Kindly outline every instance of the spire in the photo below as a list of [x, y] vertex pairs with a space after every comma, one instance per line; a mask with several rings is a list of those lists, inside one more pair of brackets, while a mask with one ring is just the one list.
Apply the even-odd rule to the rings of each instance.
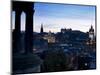
[[43, 24], [41, 24], [40, 34], [41, 33], [43, 33]]
[[93, 29], [93, 26], [91, 24], [91, 29]]
[[90, 31], [94, 32], [93, 26], [91, 24], [91, 27], [89, 31], [92, 32]]

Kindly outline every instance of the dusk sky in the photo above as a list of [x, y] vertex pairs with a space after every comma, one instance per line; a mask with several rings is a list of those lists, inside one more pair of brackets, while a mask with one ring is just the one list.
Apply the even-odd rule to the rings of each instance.
[[[89, 29], [91, 25], [92, 24], [95, 29], [95, 6], [86, 6], [78, 5], [62, 4], [46, 3], [35, 3], [34, 6], [35, 12], [33, 17], [34, 19], [33, 18], [34, 25], [33, 30], [37, 32], [41, 32], [40, 31], [41, 24], [43, 24], [44, 30], [46, 32], [50, 31], [53, 32], [59, 32], [61, 28], [72, 28], [74, 30], [79, 30], [85, 32], [87, 32]], [[21, 30], [25, 30], [25, 17], [26, 17], [24, 13], [22, 13], [21, 18], [22, 22], [21, 23]], [[15, 15], [14, 17], [15, 13], [13, 11], [12, 16], [12, 26], [14, 29]]]

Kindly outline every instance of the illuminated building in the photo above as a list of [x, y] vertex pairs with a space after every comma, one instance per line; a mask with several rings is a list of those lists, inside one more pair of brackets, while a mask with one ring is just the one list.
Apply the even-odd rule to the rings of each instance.
[[54, 34], [50, 33], [52, 32], [50, 30], [48, 34], [44, 36], [44, 39], [48, 41], [48, 43], [55, 43], [55, 38]]

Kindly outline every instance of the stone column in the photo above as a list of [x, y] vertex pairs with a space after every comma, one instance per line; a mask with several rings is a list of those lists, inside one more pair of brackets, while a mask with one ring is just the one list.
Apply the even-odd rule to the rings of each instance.
[[33, 51], [33, 10], [31, 9], [32, 10], [27, 10], [26, 13], [26, 27], [25, 30], [26, 28], [25, 35], [25, 53], [32, 53]]
[[20, 20], [21, 11], [16, 11], [15, 16], [15, 30], [18, 32], [20, 32], [20, 24], [21, 20], [20, 22], [21, 18]]
[[19, 52], [21, 48], [20, 47], [20, 16], [21, 12], [20, 11], [16, 11], [15, 16], [15, 28], [13, 32], [13, 53], [18, 53]]

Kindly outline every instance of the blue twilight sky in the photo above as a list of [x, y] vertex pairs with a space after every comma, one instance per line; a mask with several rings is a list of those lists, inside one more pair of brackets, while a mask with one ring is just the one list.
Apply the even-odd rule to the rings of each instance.
[[[53, 32], [59, 32], [61, 28], [72, 28], [74, 30], [79, 30], [85, 32], [87, 32], [89, 29], [91, 25], [92, 24], [95, 29], [95, 6], [88, 6], [78, 5], [62, 4], [46, 3], [44, 3], [36, 2], [34, 5], [35, 12], [33, 17], [34, 19], [33, 24], [34, 22], [34, 25], [33, 30], [37, 32], [41, 32], [40, 31], [41, 24], [43, 24], [44, 30], [46, 32], [50, 31]], [[26, 17], [24, 13], [24, 11], [21, 16], [21, 30], [25, 30], [25, 17]], [[15, 12], [12, 13], [12, 17], [13, 21], [12, 19], [13, 28], [14, 28], [14, 24], [15, 20], [14, 22], [15, 15], [14, 17]]]

